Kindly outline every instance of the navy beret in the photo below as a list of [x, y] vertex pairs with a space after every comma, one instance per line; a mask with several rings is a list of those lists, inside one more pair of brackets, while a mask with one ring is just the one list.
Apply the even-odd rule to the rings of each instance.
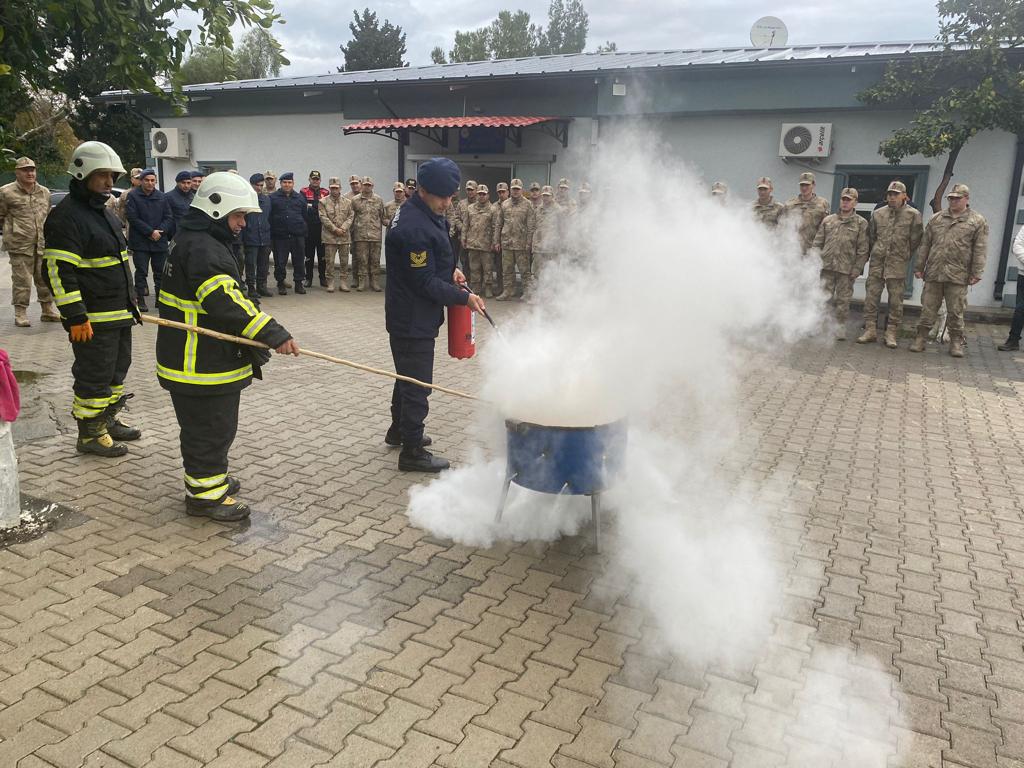
[[294, 180], [294, 176], [293, 172], [284, 172], [278, 177], [279, 181], [290, 180]]
[[190, 173], [190, 178], [204, 178], [206, 174], [199, 170], [195, 170]]
[[139, 176], [140, 179], [151, 175], [156, 177], [156, 171], [150, 168], [142, 170]]
[[250, 184], [256, 184], [264, 182], [265, 178], [264, 174], [258, 172], [251, 175], [249, 179]]
[[419, 186], [429, 193], [442, 197], [448, 197], [455, 194], [458, 190], [461, 182], [461, 175], [458, 167], [450, 158], [440, 157], [435, 157], [419, 166], [417, 177]]
[[185, 170], [178, 172], [175, 178], [175, 182], [188, 181], [192, 178], [192, 172]]

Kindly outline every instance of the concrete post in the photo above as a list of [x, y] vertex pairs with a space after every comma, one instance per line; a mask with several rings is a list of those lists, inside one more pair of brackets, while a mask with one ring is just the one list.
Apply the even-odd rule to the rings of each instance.
[[20, 495], [16, 457], [14, 448], [11, 424], [0, 419], [0, 530], [16, 527], [20, 524]]

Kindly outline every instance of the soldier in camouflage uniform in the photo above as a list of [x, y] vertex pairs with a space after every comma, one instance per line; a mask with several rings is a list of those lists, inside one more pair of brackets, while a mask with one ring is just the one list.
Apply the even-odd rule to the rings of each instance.
[[500, 245], [497, 241], [500, 235], [501, 223], [501, 207], [505, 200], [509, 199], [509, 183], [500, 181], [497, 185], [497, 200], [491, 204], [495, 211], [493, 227], [495, 240], [492, 257], [492, 283], [494, 294], [499, 296], [503, 289], [503, 283], [502, 264], [500, 252]]
[[528, 198], [535, 208], [541, 204], [541, 185], [537, 182], [532, 182], [529, 187], [529, 194]]
[[757, 184], [757, 199], [752, 206], [753, 213], [760, 222], [771, 228], [776, 227], [785, 210], [785, 206], [773, 200], [773, 183], [769, 177], [761, 177]]
[[711, 191], [711, 195], [713, 200], [724, 206], [726, 203], [728, 192], [728, 186], [723, 182], [717, 181], [712, 184]]
[[842, 190], [840, 212], [825, 217], [821, 223], [811, 246], [820, 252], [822, 265], [820, 274], [822, 286], [833, 309], [835, 319], [839, 326], [836, 335], [836, 340], [846, 340], [845, 328], [854, 281], [861, 273], [869, 255], [868, 234], [868, 222], [855, 211], [858, 194], [856, 189], [846, 188]]
[[798, 232], [802, 252], [806, 254], [814, 240], [821, 222], [830, 212], [830, 206], [825, 200], [815, 194], [815, 178], [813, 173], [805, 172], [800, 175], [799, 183], [800, 189], [799, 195], [789, 200], [785, 205], [787, 216], [799, 217]]
[[548, 263], [557, 257], [564, 247], [565, 225], [570, 214], [568, 209], [555, 202], [552, 187], [544, 186], [541, 192], [542, 203], [536, 210], [536, 221], [532, 241], [533, 262], [532, 277], [539, 275]]
[[525, 288], [530, 278], [530, 251], [536, 220], [536, 209], [523, 195], [523, 185], [521, 179], [513, 179], [511, 183], [511, 197], [501, 205], [501, 226], [498, 240], [502, 257], [503, 277], [503, 291], [496, 299], [507, 300], [515, 297], [515, 275], [517, 268]]
[[968, 287], [980, 281], [985, 267], [988, 232], [989, 228], [986, 219], [969, 207], [969, 187], [957, 183], [947, 195], [948, 207], [931, 218], [925, 228], [915, 265], [915, 277], [925, 280], [921, 301], [921, 313], [916, 337], [909, 350], [923, 353], [928, 333], [934, 323], [941, 304], [945, 299], [950, 340], [949, 354], [954, 357], [964, 357], [964, 313]]
[[406, 189], [404, 184], [400, 181], [393, 184], [393, 200], [389, 201], [385, 206], [385, 229], [389, 228], [398, 209], [403, 205], [406, 200]]
[[339, 177], [330, 177], [329, 182], [329, 196], [319, 201], [320, 215], [322, 226], [322, 241], [325, 245], [325, 276], [328, 292], [334, 292], [334, 267], [336, 260], [340, 262], [339, 281], [339, 289], [343, 292], [349, 292], [349, 281], [348, 260], [351, 241], [351, 230], [354, 219], [353, 201], [346, 195], [342, 195]]
[[465, 223], [461, 245], [468, 255], [469, 269], [469, 281], [476, 291], [484, 291], [486, 299], [493, 296], [492, 274], [493, 254], [495, 239], [494, 224], [498, 214], [488, 199], [489, 189], [481, 183], [476, 189], [477, 201], [467, 206], [463, 216]]
[[368, 276], [370, 288], [374, 291], [382, 291], [376, 279], [380, 264], [382, 232], [385, 222], [384, 204], [382, 198], [373, 192], [374, 183], [372, 178], [368, 176], [361, 180], [361, 194], [352, 200], [354, 214], [353, 235], [353, 270], [356, 274], [358, 291], [365, 290], [364, 276]]
[[[558, 185], [558, 189], [554, 196], [554, 202], [562, 208], [568, 216], [575, 212], [577, 205], [576, 201], [570, 197], [570, 185], [569, 180], [565, 178], [561, 178]], [[543, 188], [541, 194], [541, 204], [543, 204]]]
[[362, 194], [362, 177], [354, 174], [349, 177], [350, 192], [345, 194], [349, 199], [353, 200]]
[[923, 236], [922, 215], [907, 203], [906, 187], [901, 181], [892, 181], [886, 193], [887, 205], [873, 211], [869, 226], [870, 262], [867, 277], [864, 310], [864, 331], [856, 343], [869, 343], [877, 340], [877, 314], [883, 288], [887, 291], [889, 308], [888, 322], [884, 334], [884, 343], [888, 348], [895, 349], [903, 313], [903, 299], [908, 265]]

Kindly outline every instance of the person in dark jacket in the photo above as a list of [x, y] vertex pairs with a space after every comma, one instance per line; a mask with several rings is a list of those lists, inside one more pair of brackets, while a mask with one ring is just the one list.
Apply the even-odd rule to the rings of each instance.
[[142, 171], [140, 187], [129, 191], [125, 209], [129, 227], [129, 245], [132, 251], [135, 268], [135, 285], [138, 307], [141, 312], [148, 312], [145, 297], [148, 280], [148, 269], [152, 265], [155, 296], [159, 291], [163, 265], [167, 255], [169, 239], [173, 226], [173, 220], [170, 207], [163, 192], [156, 188], [156, 174], [151, 168]]
[[[240, 395], [270, 358], [269, 351], [163, 326], [158, 329], [156, 350], [158, 381], [170, 394], [179, 427], [187, 514], [222, 521], [242, 520], [250, 514], [249, 506], [233, 498], [240, 490], [240, 483], [228, 473], [228, 454], [237, 431]], [[158, 304], [160, 317], [258, 341], [282, 354], [299, 354], [299, 348], [287, 330], [242, 295], [237, 264], [231, 250], [232, 239], [245, 227], [246, 215], [261, 211], [257, 194], [240, 176], [217, 171], [204, 179], [180, 228], [168, 260]]]
[[167, 192], [165, 196], [170, 207], [172, 218], [172, 224], [167, 235], [168, 241], [173, 238], [177, 224], [187, 212], [194, 196], [191, 181], [191, 172], [183, 170], [178, 173], [175, 178], [175, 188]]
[[321, 287], [327, 287], [325, 267], [326, 251], [322, 238], [322, 226], [320, 217], [319, 200], [328, 196], [329, 191], [320, 186], [321, 176], [319, 171], [313, 169], [309, 176], [309, 185], [300, 191], [306, 199], [306, 210], [307, 232], [305, 243], [305, 263], [306, 287], [312, 286], [314, 260], [317, 259], [317, 268]]
[[260, 211], [246, 214], [246, 226], [242, 233], [242, 237], [245, 250], [245, 276], [249, 299], [272, 296], [267, 287], [271, 241], [270, 226], [270, 197], [263, 192], [264, 174], [256, 173], [249, 176], [249, 182], [258, 199]]
[[274, 272], [279, 295], [287, 295], [285, 280], [289, 256], [291, 256], [296, 294], [304, 294], [305, 250], [304, 243], [307, 232], [306, 215], [306, 197], [294, 189], [294, 176], [292, 172], [287, 172], [280, 175], [279, 180], [280, 188], [270, 196], [270, 222], [275, 268]]
[[[385, 293], [386, 322], [396, 373], [432, 383], [435, 338], [442, 323], [444, 306], [467, 305], [474, 311], [482, 312], [486, 306], [480, 297], [455, 285], [466, 283], [463, 273], [456, 268], [444, 214], [460, 185], [460, 173], [457, 165], [448, 158], [434, 158], [418, 167], [418, 192], [398, 210], [387, 233], [385, 246], [387, 278]], [[385, 443], [402, 446], [398, 466], [401, 471], [438, 472], [449, 467], [449, 461], [433, 455], [423, 447], [431, 442], [424, 435], [424, 422], [428, 412], [428, 389], [397, 380], [393, 389], [391, 410], [392, 423], [385, 438]]]
[[75, 360], [72, 369], [74, 397], [72, 413], [78, 425], [77, 451], [115, 458], [128, 452], [122, 441], [139, 439], [141, 432], [120, 422], [118, 415], [131, 395], [124, 394], [124, 382], [131, 363], [131, 328], [141, 318], [132, 299], [132, 280], [121, 222], [107, 204], [116, 178], [125, 171], [115, 151], [103, 142], [87, 141], [75, 148], [67, 171], [71, 176], [68, 195], [49, 212], [43, 228], [46, 245], [44, 253], [45, 276], [61, 315], [61, 322], [69, 334]]

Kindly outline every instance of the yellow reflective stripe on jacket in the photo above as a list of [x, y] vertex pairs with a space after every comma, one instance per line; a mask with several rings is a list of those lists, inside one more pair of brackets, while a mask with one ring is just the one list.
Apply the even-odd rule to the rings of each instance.
[[[193, 331], [186, 331], [186, 340], [183, 351], [183, 366], [182, 370], [183, 374], [190, 375], [195, 373], [196, 367], [196, 357], [198, 342], [198, 334]], [[198, 312], [194, 310], [184, 310], [184, 322], [189, 325], [197, 325], [198, 321]]]
[[254, 339], [260, 330], [271, 320], [271, 316], [261, 311], [258, 315], [251, 320], [242, 331], [241, 335], [247, 338]]
[[158, 376], [174, 382], [187, 384], [206, 385], [229, 384], [252, 376], [252, 366], [248, 364], [241, 368], [230, 371], [215, 373], [199, 373], [174, 370], [158, 364], [157, 369]]
[[235, 282], [233, 278], [225, 274], [219, 274], [208, 279], [201, 284], [196, 291], [196, 299], [201, 302], [218, 287], [225, 284], [231, 284]]
[[64, 261], [77, 266], [81, 263], [82, 259], [79, 255], [72, 252], [62, 250], [53, 248], [46, 248], [44, 251], [44, 259], [55, 261]]
[[100, 268], [119, 265], [128, 259], [127, 251], [122, 251], [116, 256], [107, 256], [96, 258], [84, 258], [77, 254], [59, 249], [47, 248], [44, 252], [44, 259], [52, 261], [64, 261], [80, 268]]
[[80, 268], [102, 268], [119, 265], [128, 258], [124, 255], [120, 256], [107, 256], [96, 258], [83, 258], [80, 263], [76, 265]]
[[[49, 279], [56, 303], [60, 305], [82, 300], [80, 292], [76, 291], [70, 294], [66, 292], [61, 281], [57, 264], [57, 259], [53, 257], [45, 258]], [[77, 299], [66, 298], [77, 294]]]
[[71, 293], [55, 295], [55, 303], [60, 306], [82, 301], [82, 296], [80, 291], [75, 291]]
[[204, 478], [196, 478], [186, 473], [184, 476], [187, 484], [192, 487], [209, 489], [224, 484], [227, 478], [226, 473]]
[[95, 323], [111, 322], [123, 320], [132, 320], [135, 318], [129, 310], [119, 310], [103, 312], [86, 312], [87, 316], [90, 322]]
[[165, 289], [161, 288], [160, 294], [158, 302], [183, 312], [196, 312], [199, 314], [207, 314], [198, 301], [193, 301], [181, 298], [172, 294], [169, 294]]

